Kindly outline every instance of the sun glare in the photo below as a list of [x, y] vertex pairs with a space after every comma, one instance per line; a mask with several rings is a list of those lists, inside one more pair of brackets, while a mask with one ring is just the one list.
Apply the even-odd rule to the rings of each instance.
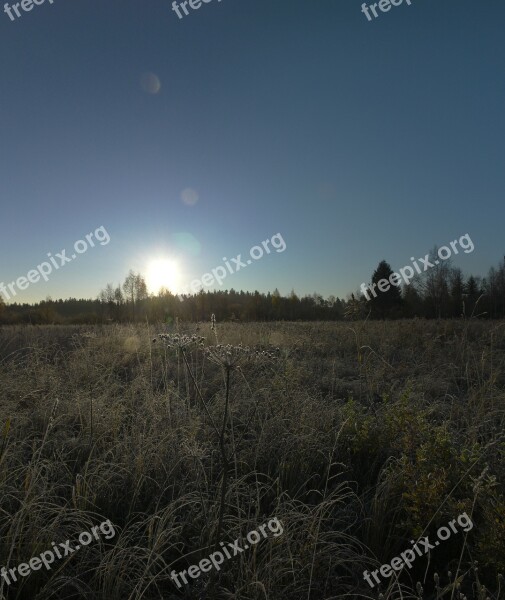
[[157, 259], [151, 261], [147, 266], [146, 283], [149, 291], [156, 294], [163, 287], [173, 293], [177, 293], [180, 285], [180, 271], [179, 266], [176, 261], [168, 259]]

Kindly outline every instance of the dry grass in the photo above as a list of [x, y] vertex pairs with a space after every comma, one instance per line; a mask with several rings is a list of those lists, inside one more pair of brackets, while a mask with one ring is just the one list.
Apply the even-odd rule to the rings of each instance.
[[[277, 359], [244, 362], [239, 369], [220, 368], [197, 346], [176, 350], [151, 341], [160, 330], [146, 326], [72, 327], [5, 327], [0, 330], [1, 429], [0, 452], [0, 564], [13, 567], [109, 518], [118, 532], [109, 542], [103, 538], [65, 559], [1, 589], [5, 599], [149, 600], [162, 598], [307, 600], [380, 597], [363, 581], [362, 570], [376, 568], [409, 547], [409, 540], [425, 531], [427, 536], [465, 510], [476, 524], [469, 534], [458, 533], [382, 590], [385, 598], [494, 598], [505, 597], [498, 575], [505, 569], [505, 442], [505, 323], [474, 321], [432, 322], [417, 321], [336, 323], [218, 324], [216, 334], [208, 325], [181, 327], [184, 333], [202, 335], [210, 347], [216, 343], [280, 348]], [[222, 571], [206, 573], [179, 591], [169, 578], [171, 569], [181, 570], [207, 556], [219, 541], [232, 541], [275, 516], [284, 524], [284, 535], [264, 541], [222, 565]], [[434, 572], [441, 576], [435, 587]]]

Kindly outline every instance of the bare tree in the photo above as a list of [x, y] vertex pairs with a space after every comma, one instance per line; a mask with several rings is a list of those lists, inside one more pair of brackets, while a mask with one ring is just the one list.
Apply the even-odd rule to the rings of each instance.
[[127, 301], [131, 302], [132, 312], [132, 320], [135, 320], [136, 308], [141, 301], [145, 300], [148, 296], [146, 283], [144, 278], [140, 274], [136, 273], [132, 270], [130, 270], [123, 284], [123, 288]]
[[412, 281], [418, 292], [420, 292], [424, 299], [433, 310], [433, 316], [440, 318], [446, 313], [450, 304], [449, 288], [450, 276], [452, 269], [450, 259], [442, 260], [439, 258], [437, 245], [430, 251], [428, 260], [430, 265], [426, 271], [423, 271], [415, 277]]

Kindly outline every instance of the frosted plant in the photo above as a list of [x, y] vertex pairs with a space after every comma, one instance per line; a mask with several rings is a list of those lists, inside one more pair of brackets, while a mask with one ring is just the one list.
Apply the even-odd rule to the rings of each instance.
[[217, 331], [216, 322], [216, 318], [214, 313], [212, 313], [211, 318], [211, 330], [214, 335], [216, 342], [216, 344], [219, 344], [219, 341]]
[[48, 430], [52, 428], [54, 425], [55, 418], [57, 410], [59, 403], [59, 398], [56, 398], [55, 402], [54, 402], [49, 420], [48, 425]]
[[239, 344], [238, 346], [217, 344], [219, 345], [205, 348], [205, 354], [210, 361], [227, 369], [235, 369], [245, 362], [271, 362], [278, 357], [279, 347], [272, 352], [253, 348]]

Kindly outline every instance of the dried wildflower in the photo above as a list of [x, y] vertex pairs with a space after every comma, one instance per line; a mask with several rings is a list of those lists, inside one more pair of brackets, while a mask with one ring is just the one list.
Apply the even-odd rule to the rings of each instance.
[[438, 573], [435, 572], [434, 575], [435, 586], [437, 593], [438, 596], [441, 591], [440, 582], [440, 578], [438, 574]]
[[252, 348], [239, 344], [238, 346], [217, 344], [219, 345], [206, 348], [205, 353], [208, 359], [212, 362], [221, 366], [231, 369], [237, 368], [245, 362], [271, 362], [277, 358], [279, 350], [278, 348], [274, 351], [268, 351]]
[[59, 404], [59, 398], [56, 398], [56, 399], [52, 408], [48, 424], [48, 429], [50, 429], [53, 427], [57, 409]]
[[156, 342], [158, 338], [162, 343], [164, 343], [168, 348], [183, 349], [187, 348], [191, 346], [197, 346], [204, 347], [204, 338], [195, 334], [191, 335], [191, 336], [183, 334], [158, 334], [157, 338], [152, 341]]
[[354, 294], [352, 294], [352, 298], [349, 300], [344, 312], [344, 318], [352, 321], [362, 319], [364, 318], [367, 312], [365, 302], [363, 299], [359, 300], [355, 298]]
[[56, 398], [52, 409], [51, 415], [51, 419], [55, 419], [54, 418], [56, 414], [56, 411], [59, 404], [59, 398]]
[[211, 330], [214, 331], [215, 331], [216, 327], [216, 320], [215, 315], [216, 314], [212, 313], [211, 318]]

